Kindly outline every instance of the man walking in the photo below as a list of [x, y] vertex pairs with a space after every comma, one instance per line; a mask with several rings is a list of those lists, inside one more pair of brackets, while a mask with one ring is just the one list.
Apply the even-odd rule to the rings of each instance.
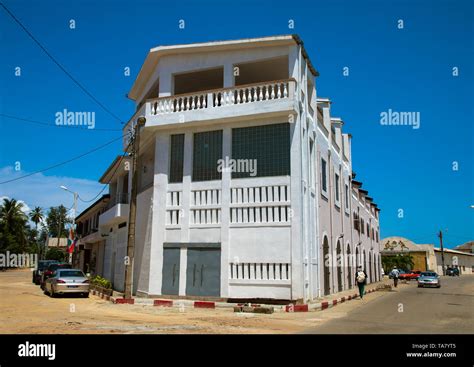
[[399, 276], [400, 274], [399, 270], [398, 270], [395, 265], [390, 273], [392, 277], [394, 282], [394, 287], [397, 288]]
[[355, 279], [359, 289], [359, 295], [362, 300], [365, 292], [365, 286], [367, 282], [367, 275], [365, 271], [363, 270], [362, 266], [358, 266], [357, 271], [355, 277]]

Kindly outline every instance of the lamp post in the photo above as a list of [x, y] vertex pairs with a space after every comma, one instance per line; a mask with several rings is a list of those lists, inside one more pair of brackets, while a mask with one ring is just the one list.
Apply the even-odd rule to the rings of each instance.
[[[77, 205], [78, 193], [70, 190], [65, 186], [61, 184], [60, 188], [68, 192], [72, 193], [74, 197], [73, 212], [73, 224], [72, 224], [75, 231], [75, 221], [77, 210]], [[69, 253], [69, 263], [72, 264], [72, 253]]]

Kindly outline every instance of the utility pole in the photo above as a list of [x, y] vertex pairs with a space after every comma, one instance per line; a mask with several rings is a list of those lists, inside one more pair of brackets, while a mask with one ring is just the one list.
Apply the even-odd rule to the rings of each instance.
[[[78, 198], [79, 196], [77, 192], [74, 192], [70, 190], [65, 186], [61, 184], [60, 188], [73, 194], [74, 198], [73, 205], [73, 210], [72, 229], [73, 229], [74, 237], [76, 236], [76, 227], [75, 220], [77, 213], [77, 206]], [[68, 256], [68, 260], [69, 264], [72, 264], [73, 260], [73, 253], [69, 253]], [[59, 245], [59, 238], [58, 240], [58, 247]], [[74, 248], [73, 251], [75, 250]]]
[[443, 275], [447, 275], [445, 273], [445, 263], [444, 256], [443, 239], [443, 234], [441, 230], [440, 229], [438, 236], [440, 240], [440, 245], [442, 261], [442, 271]]
[[[74, 241], [76, 236], [76, 226], [75, 221], [77, 210], [77, 204], [78, 194], [75, 192], [73, 192], [74, 197], [73, 214], [73, 221], [72, 225], [74, 237], [72, 240]], [[73, 252], [69, 253], [69, 264], [72, 264], [73, 262]], [[73, 251], [75, 251], [75, 248], [73, 248]]]
[[131, 143], [132, 147], [131, 154], [132, 152], [132, 181], [130, 205], [129, 213], [128, 230], [127, 255], [125, 261], [125, 277], [124, 298], [128, 299], [132, 299], [133, 273], [134, 252], [135, 242], [136, 211], [136, 200], [138, 188], [138, 180], [137, 169], [139, 157], [140, 133], [140, 128], [145, 125], [147, 119], [143, 116], [141, 116], [137, 119]]

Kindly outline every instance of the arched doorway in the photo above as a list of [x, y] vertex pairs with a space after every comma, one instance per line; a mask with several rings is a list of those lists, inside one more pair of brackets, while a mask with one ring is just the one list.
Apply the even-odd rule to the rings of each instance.
[[352, 273], [351, 260], [352, 262], [351, 255], [350, 245], [348, 243], [347, 247], [346, 258], [348, 268], [347, 279], [347, 285], [348, 289], [352, 288], [352, 277], [353, 277]]
[[374, 274], [375, 272], [374, 277], [375, 275], [375, 281], [379, 281], [379, 270], [380, 272], [379, 268], [378, 259], [377, 255], [374, 255], [374, 259], [375, 269]]
[[328, 262], [329, 252], [329, 245], [327, 237], [324, 237], [323, 244], [323, 258], [324, 278], [324, 295], [329, 295], [330, 293], [330, 271]]
[[367, 272], [367, 263], [366, 252], [367, 251], [363, 250], [363, 254], [362, 263], [363, 271]]
[[341, 245], [339, 240], [337, 243], [336, 251], [337, 259], [336, 266], [337, 264], [337, 272], [338, 286], [338, 290], [340, 293], [343, 289], [342, 278], [342, 271], [341, 252]]
[[381, 257], [380, 253], [378, 256], [379, 270], [380, 274], [379, 276], [379, 280], [382, 280], [383, 278], [382, 274], [383, 272], [383, 266], [381, 258]]

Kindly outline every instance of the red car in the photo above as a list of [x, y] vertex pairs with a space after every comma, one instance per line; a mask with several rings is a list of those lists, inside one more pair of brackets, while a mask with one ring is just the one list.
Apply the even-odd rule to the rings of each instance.
[[400, 273], [399, 279], [404, 280], [417, 280], [419, 277], [421, 273], [421, 271], [416, 270], [405, 273], [401, 274]]

